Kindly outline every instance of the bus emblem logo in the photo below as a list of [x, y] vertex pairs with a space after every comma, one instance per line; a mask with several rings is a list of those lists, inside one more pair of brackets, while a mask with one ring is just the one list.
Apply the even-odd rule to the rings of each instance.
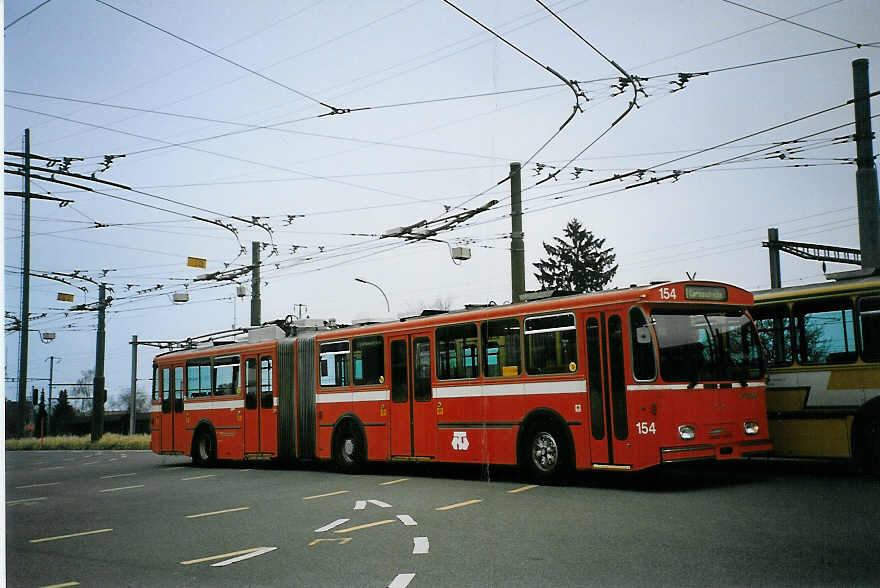
[[451, 444], [454, 450], [466, 451], [469, 447], [469, 443], [466, 432], [453, 432], [453, 436]]

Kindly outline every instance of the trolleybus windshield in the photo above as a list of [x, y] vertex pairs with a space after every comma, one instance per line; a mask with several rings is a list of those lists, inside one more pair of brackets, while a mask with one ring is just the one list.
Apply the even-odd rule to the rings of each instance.
[[660, 373], [663, 380], [670, 382], [688, 382], [692, 384], [703, 381], [733, 380], [743, 382], [748, 379], [762, 378], [764, 371], [764, 364], [757, 333], [751, 320], [742, 312], [711, 314], [658, 311], [651, 313], [660, 351]]

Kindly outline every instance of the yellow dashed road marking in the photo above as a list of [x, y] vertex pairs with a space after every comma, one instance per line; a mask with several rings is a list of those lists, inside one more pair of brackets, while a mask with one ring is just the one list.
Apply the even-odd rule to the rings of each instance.
[[250, 509], [252, 507], [246, 506], [248, 507], [241, 507], [222, 510], [204, 513], [189, 515], [185, 517], [190, 519], [216, 515], [233, 512], [236, 512]]
[[304, 497], [301, 499], [305, 500], [309, 500], [327, 497], [348, 493], [351, 492], [348, 490], [342, 490], [323, 494]]
[[141, 488], [145, 486], [144, 484], [138, 484], [140, 485], [135, 485], [123, 487], [119, 487], [115, 488], [101, 490], [100, 493], [103, 493], [119, 491], [130, 489]]
[[512, 494], [514, 494], [530, 490], [537, 487], [537, 485], [527, 485], [522, 487], [514, 489], [507, 491], [507, 493]]
[[476, 499], [441, 507], [436, 507], [435, 510], [440, 511], [444, 511], [449, 510], [482, 502], [482, 499]]
[[6, 504], [8, 506], [19, 504], [23, 504], [46, 500], [46, 497], [35, 497], [37, 498], [21, 499], [7, 501]]
[[18, 489], [26, 489], [40, 487], [52, 486], [56, 485], [60, 485], [60, 482], [56, 482], [52, 483], [34, 484], [15, 487]]
[[248, 549], [218, 555], [178, 562], [182, 565], [188, 565], [221, 559], [247, 554], [263, 549], [262, 546]]
[[137, 475], [137, 473], [123, 473], [121, 474], [106, 475], [102, 476], [101, 475], [101, 479], [107, 479], [119, 477], [124, 477]]
[[42, 588], [66, 588], [80, 585], [80, 583], [78, 582], [72, 581], [74, 582], [69, 582], [65, 583], [50, 585], [39, 587]]
[[402, 478], [404, 479], [399, 479], [381, 483], [378, 485], [382, 486], [385, 486], [399, 483], [404, 482], [410, 480], [407, 478]]
[[209, 474], [205, 475], [203, 475], [193, 476], [180, 479], [183, 481], [202, 479], [213, 477], [216, 477], [216, 474]]
[[343, 545], [351, 541], [352, 539], [350, 536], [345, 538], [333, 539], [322, 538], [324, 539], [316, 539], [309, 543], [308, 546], [312, 547], [322, 542], [335, 542], [339, 544], [339, 545]]
[[30, 543], [39, 543], [52, 541], [76, 537], [103, 533], [112, 532], [113, 530], [111, 527], [106, 529], [102, 529], [71, 534], [30, 540]]
[[337, 530], [333, 533], [340, 534], [372, 527], [379, 526], [396, 522], [396, 519], [387, 519], [389, 520], [384, 520], [348, 528]]

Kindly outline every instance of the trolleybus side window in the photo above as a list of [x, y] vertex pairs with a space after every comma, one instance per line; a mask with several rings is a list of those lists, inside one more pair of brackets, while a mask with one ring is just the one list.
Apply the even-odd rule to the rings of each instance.
[[239, 380], [240, 358], [237, 356], [215, 357], [213, 366], [214, 378], [213, 394], [216, 396], [229, 395], [237, 395], [239, 392]]
[[479, 377], [479, 371], [477, 353], [477, 326], [473, 323], [466, 323], [452, 326], [438, 327], [435, 332], [435, 340], [437, 359], [437, 378], [441, 380], [454, 379], [473, 379]]
[[755, 321], [762, 344], [767, 355], [769, 364], [775, 366], [784, 366], [792, 364], [791, 321], [789, 310], [786, 304], [770, 306], [763, 306], [752, 311], [752, 315]]
[[384, 382], [384, 338], [380, 335], [355, 338], [352, 342], [353, 381], [356, 386], [380, 384]]
[[245, 379], [245, 409], [255, 409], [257, 405], [256, 397], [257, 393], [257, 377], [256, 358], [249, 358], [246, 360]]
[[350, 343], [347, 341], [336, 341], [338, 342], [322, 343], [320, 346], [320, 383], [321, 387], [340, 387], [349, 385], [349, 376], [348, 367], [350, 352]]
[[599, 440], [603, 439], [605, 429], [603, 407], [603, 398], [600, 345], [600, 332], [598, 319], [592, 317], [587, 320], [586, 327], [587, 354], [591, 421], [591, 429], [594, 439]]
[[152, 401], [160, 401], [159, 390], [159, 384], [158, 367], [154, 364], [152, 367], [153, 371], [152, 384]]
[[524, 319], [526, 372], [531, 375], [575, 372], [577, 368], [577, 339], [574, 315], [570, 313], [532, 317]]
[[427, 338], [416, 338], [413, 343], [413, 358], [414, 364], [413, 385], [414, 399], [417, 401], [426, 401], [431, 399], [431, 360], [430, 343]]
[[858, 300], [860, 329], [862, 347], [863, 359], [867, 361], [875, 361], [880, 360], [880, 296], [864, 298]]
[[855, 341], [855, 329], [852, 305], [850, 299], [836, 299], [836, 300], [805, 304], [796, 304], [794, 308], [795, 321], [798, 340], [799, 361], [804, 364], [829, 364], [854, 362], [857, 357]]
[[272, 408], [274, 404], [272, 374], [272, 357], [263, 356], [260, 362], [260, 382], [261, 408]]
[[409, 400], [406, 344], [406, 341], [398, 340], [391, 342], [390, 355], [391, 353], [391, 375], [392, 381], [391, 398], [393, 402], [406, 402]]
[[184, 369], [182, 366], [174, 367], [174, 396], [175, 412], [179, 412], [183, 410], [184, 380]]
[[187, 381], [186, 392], [188, 398], [193, 398], [210, 396], [211, 392], [211, 367], [209, 358], [201, 358], [186, 361]]
[[162, 368], [162, 376], [161, 380], [162, 392], [162, 412], [171, 412], [171, 395], [170, 397], [171, 383], [170, 368]]
[[619, 440], [626, 440], [628, 436], [628, 428], [626, 402], [626, 389], [623, 344], [623, 331], [621, 318], [617, 315], [611, 315], [608, 321], [609, 348], [612, 414], [615, 436]]
[[653, 334], [641, 309], [633, 306], [630, 310], [630, 336], [631, 342], [634, 379], [641, 381], [650, 381], [656, 379], [656, 368], [653, 339]]
[[521, 371], [521, 329], [519, 319], [515, 318], [484, 321], [481, 325], [483, 349], [483, 373], [485, 377], [502, 377], [518, 376]]

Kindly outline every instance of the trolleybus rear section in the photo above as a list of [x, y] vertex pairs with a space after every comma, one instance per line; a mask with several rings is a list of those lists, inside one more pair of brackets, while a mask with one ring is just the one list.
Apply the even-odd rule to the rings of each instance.
[[770, 451], [764, 381], [765, 369], [758, 333], [746, 310], [754, 302], [750, 293], [726, 284], [691, 281], [656, 285], [473, 309], [383, 323], [342, 328], [264, 327], [228, 344], [214, 344], [157, 355], [154, 365], [152, 449], [159, 453], [190, 454], [197, 463], [257, 457], [316, 458], [335, 461], [342, 470], [356, 472], [368, 461], [430, 461], [519, 465], [537, 480], [555, 478], [571, 468], [632, 471], [683, 460], [735, 458]]

